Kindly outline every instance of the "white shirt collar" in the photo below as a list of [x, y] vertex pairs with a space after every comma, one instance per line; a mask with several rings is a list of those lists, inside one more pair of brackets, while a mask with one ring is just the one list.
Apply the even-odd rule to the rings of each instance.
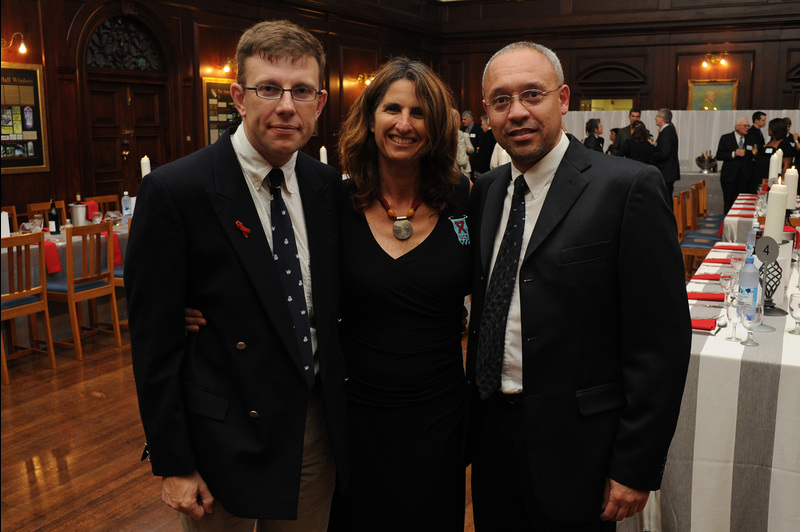
[[[243, 127], [239, 127], [231, 137], [232, 144], [246, 179], [250, 180], [256, 190], [260, 189], [273, 166], [262, 157], [251, 144], [244, 131]], [[284, 174], [284, 184], [283, 188], [290, 194], [294, 193], [298, 190], [295, 169], [297, 155], [296, 151], [287, 163], [280, 167]]]

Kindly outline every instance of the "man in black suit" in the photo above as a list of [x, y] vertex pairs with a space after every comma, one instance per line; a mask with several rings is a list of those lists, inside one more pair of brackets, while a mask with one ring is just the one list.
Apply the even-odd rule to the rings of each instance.
[[751, 181], [753, 158], [752, 145], [748, 144], [748, 136], [749, 124], [746, 117], [739, 117], [736, 122], [734, 132], [728, 133], [721, 136], [716, 154], [716, 160], [723, 161], [720, 173], [720, 182], [723, 193], [724, 211], [726, 215], [739, 194], [749, 189]]
[[621, 155], [621, 150], [626, 140], [631, 138], [633, 130], [633, 124], [641, 119], [641, 110], [637, 108], [632, 108], [629, 112], [629, 125], [618, 129], [615, 140], [609, 150], [612, 155]]
[[485, 114], [481, 116], [481, 130], [482, 132], [479, 146], [476, 147], [475, 164], [472, 169], [474, 178], [478, 177], [489, 170], [491, 158], [496, 142], [489, 121], [488, 116]]
[[765, 138], [762, 130], [766, 125], [767, 121], [766, 114], [760, 111], [753, 112], [752, 119], [753, 123], [750, 127], [747, 134], [748, 138], [748, 144], [752, 145], [754, 150], [757, 151], [761, 149], [765, 144]]
[[[162, 501], [179, 512], [184, 531], [252, 530], [258, 520], [259, 530], [326, 531], [335, 478], [346, 483], [347, 449], [343, 359], [337, 335], [338, 292], [338, 210], [341, 178], [334, 169], [298, 152], [310, 138], [328, 95], [320, 88], [325, 58], [321, 43], [309, 33], [286, 21], [259, 22], [242, 35], [236, 52], [239, 71], [230, 91], [243, 123], [226, 131], [212, 146], [154, 170], [141, 182], [126, 261], [125, 280], [129, 304], [133, 364], [140, 409], [153, 473], [162, 477]], [[209, 322], [197, 333], [184, 336], [184, 306], [200, 310]], [[294, 235], [296, 254], [282, 252]], [[278, 266], [287, 260], [296, 262], [300, 268]]]
[[672, 111], [666, 108], [659, 109], [655, 120], [659, 128], [659, 134], [656, 140], [653, 156], [656, 166], [660, 171], [664, 179], [668, 201], [671, 201], [675, 181], [680, 180], [680, 166], [678, 156], [678, 137], [674, 126], [671, 121], [672, 119]]
[[497, 140], [513, 161], [481, 176], [473, 187], [469, 220], [473, 254], [474, 285], [467, 368], [471, 404], [470, 437], [473, 506], [477, 531], [522, 530], [614, 531], [615, 522], [642, 510], [651, 490], [658, 489], [680, 407], [691, 342], [682, 260], [675, 224], [658, 171], [652, 166], [587, 150], [573, 137], [562, 133], [562, 115], [568, 111], [570, 96], [558, 58], [551, 50], [532, 43], [513, 43], [492, 56], [483, 74], [484, 103]]

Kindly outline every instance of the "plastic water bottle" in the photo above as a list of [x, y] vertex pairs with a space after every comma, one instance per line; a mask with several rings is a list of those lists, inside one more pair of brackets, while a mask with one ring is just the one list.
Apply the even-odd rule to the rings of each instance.
[[759, 226], [757, 221], [754, 221], [753, 226], [747, 235], [746, 246], [746, 251], [748, 256], [755, 255], [755, 246], [759, 230]]
[[133, 212], [132, 205], [132, 201], [129, 195], [128, 191], [124, 191], [124, 194], [121, 200], [122, 212], [123, 220], [131, 219]]
[[739, 272], [739, 289], [737, 301], [739, 306], [757, 306], [759, 302], [759, 294], [760, 276], [759, 271], [754, 264], [754, 256], [747, 256], [745, 264]]

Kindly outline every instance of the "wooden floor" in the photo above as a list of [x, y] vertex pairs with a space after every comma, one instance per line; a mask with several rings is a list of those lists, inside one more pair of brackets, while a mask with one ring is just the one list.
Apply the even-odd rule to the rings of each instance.
[[[152, 476], [148, 463], [139, 461], [145, 438], [139, 419], [135, 388], [132, 372], [128, 332], [123, 330], [123, 348], [115, 348], [112, 337], [94, 336], [84, 341], [84, 362], [75, 361], [72, 350], [56, 348], [57, 370], [50, 370], [45, 356], [34, 355], [9, 362], [11, 385], [0, 387], [2, 452], [0, 527], [1, 531], [124, 531], [151, 532], [180, 530], [176, 517], [160, 500], [160, 479]], [[472, 531], [471, 498], [468, 490], [465, 530]]]

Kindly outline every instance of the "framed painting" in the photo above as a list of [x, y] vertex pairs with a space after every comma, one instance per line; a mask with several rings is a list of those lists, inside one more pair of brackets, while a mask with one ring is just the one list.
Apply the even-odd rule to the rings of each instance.
[[728, 79], [726, 80], [688, 80], [688, 110], [735, 110], [736, 106], [738, 89], [738, 79]]
[[240, 123], [240, 116], [234, 104], [230, 91], [231, 85], [236, 79], [202, 77], [205, 145], [213, 144], [228, 127]]
[[46, 126], [46, 119], [42, 73], [42, 65], [2, 62], [2, 98], [0, 110], [0, 123], [1, 133], [0, 152], [2, 164], [2, 174], [27, 173], [49, 171], [50, 168]]

